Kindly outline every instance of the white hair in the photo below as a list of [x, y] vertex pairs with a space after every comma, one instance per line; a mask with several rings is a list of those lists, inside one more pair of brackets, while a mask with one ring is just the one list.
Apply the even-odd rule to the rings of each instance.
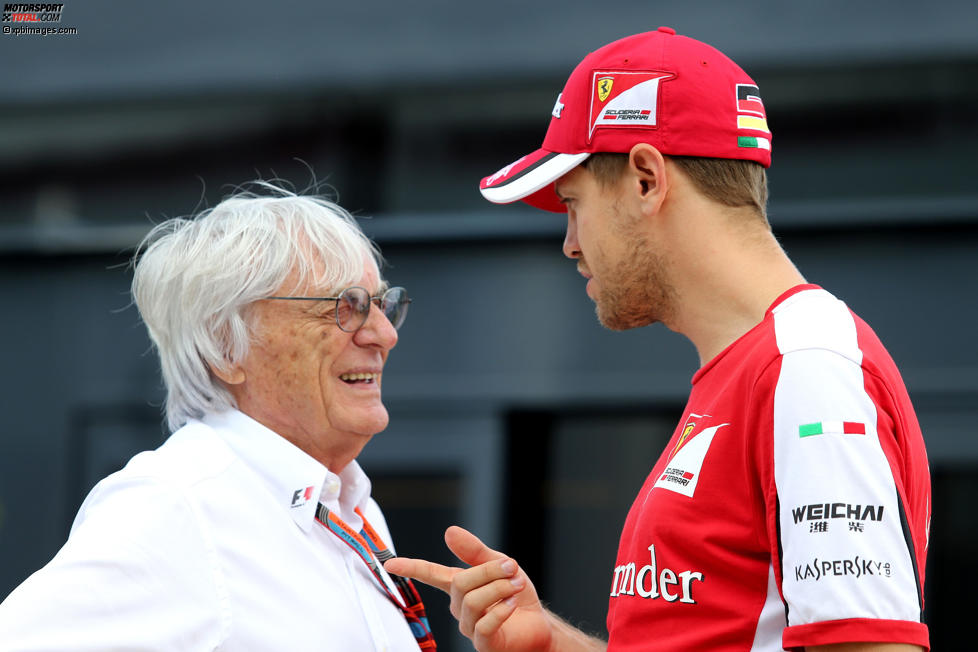
[[359, 282], [371, 263], [379, 271], [382, 257], [374, 244], [363, 233], [352, 216], [341, 207], [321, 197], [297, 195], [265, 181], [255, 184], [272, 196], [241, 191], [195, 217], [169, 219], [153, 227], [136, 250], [132, 295], [158, 353], [167, 392], [166, 415], [171, 432], [194, 418], [236, 407], [230, 392], [209, 368], [225, 369], [248, 356], [251, 327], [248, 308], [253, 302], [275, 294], [293, 270], [298, 274], [297, 288], [311, 281], [314, 287], [331, 294]]

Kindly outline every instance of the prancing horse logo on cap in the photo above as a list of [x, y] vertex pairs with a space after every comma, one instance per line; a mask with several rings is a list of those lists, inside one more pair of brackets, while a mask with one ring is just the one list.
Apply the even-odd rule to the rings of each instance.
[[606, 76], [597, 79], [598, 97], [601, 102], [603, 102], [607, 99], [611, 92], [614, 81], [613, 76]]

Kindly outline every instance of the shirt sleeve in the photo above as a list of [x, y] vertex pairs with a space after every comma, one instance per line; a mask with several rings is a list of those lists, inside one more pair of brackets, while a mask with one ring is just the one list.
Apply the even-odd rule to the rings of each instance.
[[180, 489], [149, 478], [124, 478], [113, 476], [100, 483], [83, 503], [68, 540], [52, 561], [15, 589], [0, 606], [0, 651], [30, 652], [57, 650], [87, 651], [123, 649], [190, 651], [217, 649], [223, 639], [228, 619], [222, 613], [222, 592], [213, 550], [194, 508]]
[[908, 516], [896, 478], [880, 442], [894, 440], [893, 419], [880, 418], [878, 397], [874, 397], [860, 365], [828, 349], [806, 349], [786, 353], [765, 380], [772, 399], [767, 403], [773, 435], [768, 454], [772, 463], [767, 504], [772, 531], [772, 556], [780, 589], [786, 608], [787, 626], [782, 636], [785, 649], [821, 644], [864, 641], [899, 642], [928, 646], [927, 628], [922, 623], [922, 607], [917, 560], [907, 526]]

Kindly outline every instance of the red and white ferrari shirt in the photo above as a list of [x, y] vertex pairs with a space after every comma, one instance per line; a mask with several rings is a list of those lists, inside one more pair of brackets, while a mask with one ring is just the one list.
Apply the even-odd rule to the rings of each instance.
[[930, 481], [926, 452], [917, 419], [897, 368], [872, 330], [840, 301], [817, 286], [803, 284], [779, 297], [762, 321], [695, 374], [689, 402], [673, 436], [636, 499], [625, 522], [611, 585], [608, 621], [609, 650], [776, 650], [841, 642], [900, 642], [929, 647], [927, 626], [922, 622], [924, 572], [930, 514]]

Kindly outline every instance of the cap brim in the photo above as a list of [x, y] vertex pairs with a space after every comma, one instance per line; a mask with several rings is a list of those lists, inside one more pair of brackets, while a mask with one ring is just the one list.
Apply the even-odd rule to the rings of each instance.
[[490, 176], [483, 179], [480, 184], [480, 191], [487, 200], [494, 203], [509, 203], [520, 200], [540, 209], [556, 212], [566, 212], [565, 208], [553, 190], [553, 183], [588, 157], [590, 153], [565, 154], [539, 149], [507, 166]]

